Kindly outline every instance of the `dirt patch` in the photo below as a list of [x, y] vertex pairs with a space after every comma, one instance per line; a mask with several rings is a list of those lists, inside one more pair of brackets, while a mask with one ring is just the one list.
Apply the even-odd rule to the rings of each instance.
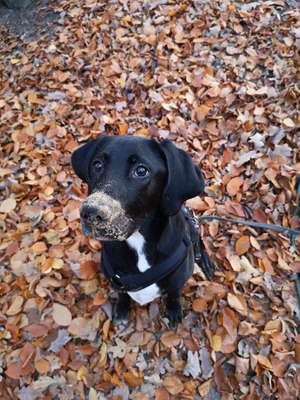
[[55, 2], [48, 0], [36, 0], [31, 5], [26, 8], [20, 9], [13, 9], [7, 8], [0, 0], [0, 31], [4, 30], [4, 33], [1, 35], [3, 40], [5, 41], [5, 32], [8, 32], [21, 38], [27, 42], [38, 39], [42, 36], [52, 37], [51, 36], [55, 30], [56, 23], [59, 18], [59, 14], [54, 10], [53, 6]]

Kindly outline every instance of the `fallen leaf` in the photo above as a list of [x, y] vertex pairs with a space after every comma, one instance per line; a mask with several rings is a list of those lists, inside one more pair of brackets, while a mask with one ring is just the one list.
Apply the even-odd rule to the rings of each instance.
[[200, 375], [201, 371], [199, 359], [197, 352], [188, 351], [187, 358], [187, 362], [183, 372], [185, 376], [192, 376], [193, 379], [195, 379]]
[[207, 310], [208, 306], [207, 300], [200, 298], [193, 300], [192, 308], [195, 312], [200, 313], [201, 313]]
[[143, 375], [135, 372], [134, 374], [132, 371], [129, 371], [124, 373], [124, 378], [127, 384], [131, 387], [137, 387], [143, 384], [144, 380]]
[[98, 264], [95, 262], [90, 260], [80, 264], [80, 275], [82, 279], [92, 279], [96, 277], [99, 272], [98, 269]]
[[17, 204], [15, 199], [12, 197], [10, 197], [1, 202], [0, 207], [0, 213], [8, 213], [14, 210]]
[[250, 243], [249, 236], [242, 236], [236, 241], [235, 250], [236, 248], [236, 252], [239, 256], [244, 254], [247, 253], [250, 247]]
[[22, 307], [24, 302], [24, 298], [21, 296], [19, 295], [14, 297], [12, 302], [10, 306], [6, 312], [6, 315], [11, 316], [13, 316], [21, 312], [22, 311]]
[[48, 327], [44, 324], [33, 324], [26, 326], [24, 329], [32, 335], [32, 337], [40, 337], [44, 336], [48, 334]]
[[35, 369], [41, 374], [47, 374], [49, 372], [50, 368], [50, 364], [48, 360], [44, 359], [37, 359], [39, 360], [35, 360], [34, 366], [35, 364]]
[[167, 390], [163, 388], [158, 388], [157, 390], [156, 388], [155, 395], [155, 400], [171, 400], [170, 396]]
[[71, 338], [67, 330], [65, 329], [59, 329], [58, 332], [56, 339], [52, 342], [48, 350], [56, 353], [67, 343], [71, 340]]
[[69, 309], [65, 306], [58, 303], [53, 303], [53, 311], [52, 316], [56, 324], [60, 325], [61, 326], [69, 326], [72, 320], [72, 315]]
[[218, 335], [213, 335], [211, 339], [211, 346], [214, 351], [219, 352], [221, 350], [222, 346], [222, 337]]
[[72, 320], [69, 326], [68, 330], [73, 336], [78, 337], [85, 340], [91, 340], [91, 341], [95, 339], [99, 325], [99, 320], [97, 315], [94, 316], [95, 319], [86, 319], [82, 317], [79, 317]]
[[232, 293], [228, 293], [227, 299], [228, 301], [229, 306], [234, 309], [239, 313], [244, 316], [247, 316], [248, 312], [247, 303], [245, 299], [245, 298], [240, 295], [233, 295]]
[[184, 388], [184, 386], [180, 379], [176, 376], [175, 375], [171, 376], [168, 376], [164, 378], [163, 383], [164, 386], [171, 395], [176, 395], [182, 392]]
[[37, 254], [41, 254], [47, 251], [47, 246], [44, 242], [40, 241], [38, 242], [36, 242], [31, 248], [31, 249], [33, 253], [39, 255]]
[[175, 333], [172, 331], [168, 331], [164, 332], [160, 339], [163, 344], [168, 348], [174, 347], [178, 345], [179, 344], [181, 340], [179, 336]]
[[291, 118], [288, 117], [284, 119], [283, 122], [284, 125], [289, 128], [293, 128], [295, 127], [295, 123], [294, 122]]
[[22, 369], [22, 364], [19, 360], [18, 362], [11, 363], [7, 368], [5, 372], [6, 375], [10, 378], [14, 379], [18, 379], [21, 377]]
[[272, 365], [269, 359], [265, 356], [261, 355], [259, 355], [255, 356], [256, 359], [260, 365], [267, 369], [272, 370]]
[[240, 177], [234, 177], [228, 182], [226, 188], [229, 195], [233, 197], [234, 196], [239, 192], [240, 188], [241, 187], [243, 183], [243, 179]]

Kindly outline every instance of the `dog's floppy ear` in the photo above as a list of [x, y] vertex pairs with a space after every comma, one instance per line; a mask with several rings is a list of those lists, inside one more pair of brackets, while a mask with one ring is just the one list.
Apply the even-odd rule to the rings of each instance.
[[166, 185], [162, 197], [162, 209], [167, 216], [175, 215], [180, 209], [182, 205], [186, 200], [204, 192], [204, 187], [205, 185], [203, 176], [200, 169], [195, 165], [194, 165], [192, 160], [188, 154], [174, 145], [171, 141], [165, 140], [160, 145], [165, 157], [167, 166], [168, 174]]
[[85, 182], [88, 182], [89, 174], [89, 168], [90, 162], [93, 156], [96, 151], [100, 146], [102, 142], [107, 136], [103, 135], [95, 139], [90, 141], [80, 147], [74, 151], [71, 157], [71, 161], [73, 169], [76, 174], [79, 178]]

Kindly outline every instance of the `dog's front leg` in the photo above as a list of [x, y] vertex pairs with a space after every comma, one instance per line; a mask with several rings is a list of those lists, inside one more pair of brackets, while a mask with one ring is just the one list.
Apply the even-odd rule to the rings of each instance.
[[115, 306], [113, 318], [115, 323], [124, 322], [128, 320], [131, 302], [131, 297], [126, 293], [121, 292], [119, 293], [118, 294], [118, 298], [116, 303]]
[[172, 329], [175, 329], [177, 326], [182, 320], [182, 312], [180, 300], [181, 294], [181, 290], [176, 290], [178, 291], [170, 292], [168, 293], [166, 299], [166, 311], [165, 315], [169, 320], [169, 324]]

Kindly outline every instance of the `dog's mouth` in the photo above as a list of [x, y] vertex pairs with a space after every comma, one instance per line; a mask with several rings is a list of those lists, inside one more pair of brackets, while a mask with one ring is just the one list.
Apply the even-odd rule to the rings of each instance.
[[84, 234], [87, 236], [91, 236], [97, 240], [106, 241], [113, 241], [111, 240], [121, 241], [125, 240], [137, 229], [137, 222], [129, 216], [124, 208], [119, 201], [102, 191], [97, 191], [88, 196], [82, 205], [80, 212], [82, 229]]
[[98, 226], [100, 225], [87, 224], [85, 221], [81, 220], [82, 229], [85, 236], [92, 236], [94, 239], [102, 241], [123, 241], [127, 239], [136, 229], [135, 225], [129, 220], [127, 224], [123, 222], [121, 223], [116, 221], [113, 225], [109, 225]]

